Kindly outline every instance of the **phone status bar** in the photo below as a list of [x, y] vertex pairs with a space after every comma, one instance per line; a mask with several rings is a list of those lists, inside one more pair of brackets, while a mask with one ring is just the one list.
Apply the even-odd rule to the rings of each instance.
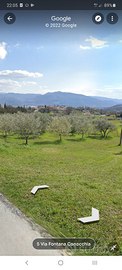
[[3, 10], [17, 9], [21, 10], [22, 9], [26, 10], [28, 9], [33, 10], [31, 9], [40, 10], [89, 10], [100, 9], [104, 10], [107, 9], [109, 10], [122, 9], [122, 2], [118, 1], [119, 2], [108, 3], [104, 2], [104, 3], [92, 1], [90, 0], [86, 1], [72, 0], [56, 0], [50, 1], [52, 0], [47, 0], [41, 1], [35, 0], [31, 2], [28, 0], [27, 2], [24, 0], [24, 2], [6, 2], [2, 0], [1, 2], [0, 0], [0, 9]]

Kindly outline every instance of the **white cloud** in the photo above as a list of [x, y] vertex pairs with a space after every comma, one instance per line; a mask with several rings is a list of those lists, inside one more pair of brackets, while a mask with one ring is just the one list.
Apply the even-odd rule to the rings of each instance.
[[15, 46], [14, 44], [14, 47], [19, 47], [20, 44], [18, 42]]
[[41, 86], [38, 88], [43, 89], [47, 89], [49, 87], [45, 86]]
[[98, 48], [96, 49], [101, 48], [108, 46], [107, 47], [110, 45], [104, 45], [108, 42], [106, 41], [98, 40], [98, 39], [91, 36], [89, 37], [91, 38], [84, 40], [87, 42], [91, 42], [91, 44], [93, 48]]
[[6, 92], [10, 92], [21, 87], [21, 86], [19, 82], [8, 79], [9, 80], [2, 79], [4, 80], [0, 80], [0, 91]]
[[105, 47], [108, 47], [110, 45], [105, 45], [101, 46], [95, 47], [97, 49], [101, 49]]
[[98, 96], [110, 98], [115, 99], [113, 98], [122, 99], [122, 86], [118, 87], [114, 87], [114, 86], [112, 87], [106, 87], [103, 89], [98, 89], [96, 90], [96, 94], [94, 95]]
[[27, 84], [32, 85], [30, 84], [35, 85], [38, 83], [29, 81], [25, 82], [27, 81], [25, 81], [21, 82], [25, 85], [29, 85]]
[[81, 46], [80, 44], [80, 48], [86, 50], [91, 48], [86, 46]]
[[1, 43], [0, 44], [0, 59], [5, 59], [5, 58], [7, 54], [7, 50], [6, 52], [5, 46], [8, 45], [4, 42], [3, 42]]
[[122, 86], [118, 87], [106, 87], [107, 90], [122, 90]]
[[25, 71], [27, 70], [13, 70], [15, 71], [7, 70], [3, 70], [5, 71], [0, 71], [0, 75], [1, 77], [12, 78], [18, 79], [29, 78], [39, 78], [43, 76], [43, 74], [39, 73], [36, 72], [36, 73]]
[[[106, 93], [106, 88], [102, 89], [99, 89], [98, 87], [97, 92], [102, 93]], [[107, 90], [108, 90], [108, 89], [107, 88]], [[105, 94], [104, 95], [105, 97]]]

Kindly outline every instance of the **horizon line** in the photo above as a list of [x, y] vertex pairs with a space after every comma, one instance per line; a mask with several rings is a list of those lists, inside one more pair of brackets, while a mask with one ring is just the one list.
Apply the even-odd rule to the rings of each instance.
[[120, 100], [122, 99], [121, 97], [120, 99], [115, 97], [115, 98], [108, 97], [104, 96], [97, 96], [87, 95], [71, 92], [63, 92], [59, 90], [57, 91], [49, 92], [43, 93], [45, 94], [37, 93], [30, 93], [32, 92], [28, 93], [24, 93], [18, 92], [19, 93], [13, 92], [0, 92], [0, 94], [12, 94], [27, 95], [42, 95], [43, 96], [47, 94], [60, 93], [58, 92], [63, 93], [69, 94], [80, 95], [84, 95], [82, 96], [97, 98], [97, 97], [100, 98], [114, 99], [113, 100], [115, 99]]

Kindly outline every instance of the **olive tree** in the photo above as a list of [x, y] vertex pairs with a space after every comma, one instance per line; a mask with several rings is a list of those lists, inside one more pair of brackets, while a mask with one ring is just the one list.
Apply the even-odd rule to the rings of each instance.
[[45, 113], [46, 114], [41, 114], [40, 112], [36, 112], [35, 115], [36, 120], [38, 117], [39, 125], [40, 134], [43, 133], [45, 133], [49, 126], [51, 122], [51, 116]]
[[58, 134], [60, 137], [60, 142], [62, 139], [62, 135], [67, 135], [70, 131], [71, 130], [71, 126], [67, 119], [65, 118], [67, 117], [62, 116], [60, 117], [54, 117], [51, 123], [50, 122], [49, 130], [54, 132]]
[[26, 139], [26, 144], [28, 144], [28, 139], [31, 137], [29, 136], [34, 136], [39, 135], [40, 131], [40, 122], [38, 116], [36, 119], [35, 116], [33, 113], [27, 114], [29, 113], [26, 113], [18, 112], [15, 116], [14, 114], [15, 119], [14, 120], [14, 129], [16, 133], [20, 135]]
[[82, 134], [82, 138], [84, 138], [85, 135], [90, 132], [91, 124], [90, 120], [84, 116], [85, 117], [77, 117], [75, 123], [75, 127], [76, 131], [78, 134]]
[[72, 135], [74, 135], [76, 131], [76, 124], [77, 116], [72, 116], [68, 115], [67, 117], [66, 115], [66, 118], [69, 122], [71, 126], [71, 131], [70, 131]]
[[14, 118], [12, 114], [7, 113], [0, 115], [0, 131], [3, 132], [5, 140], [10, 133], [11, 132], [12, 132], [14, 124]]
[[117, 129], [116, 125], [107, 120], [108, 119], [102, 118], [100, 118], [94, 121], [93, 122], [94, 126], [96, 130], [100, 131], [101, 135], [104, 137], [105, 137], [112, 131], [117, 130]]

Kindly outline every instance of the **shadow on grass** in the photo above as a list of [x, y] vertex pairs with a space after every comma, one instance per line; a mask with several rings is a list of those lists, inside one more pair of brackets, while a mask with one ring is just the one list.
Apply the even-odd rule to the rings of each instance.
[[122, 151], [118, 153], [115, 153], [115, 155], [122, 155]]
[[111, 136], [108, 136], [104, 137], [100, 135], [89, 135], [87, 138], [99, 140], [110, 140], [114, 137]]
[[92, 139], [101, 140], [104, 138], [100, 135], [94, 135], [96, 134], [92, 135], [89, 135], [88, 138]]
[[51, 145], [62, 144], [63, 142], [63, 140], [58, 140], [54, 141], [45, 141], [37, 142], [33, 142], [33, 144], [38, 145], [44, 145], [51, 144], [49, 145], [53, 144]]
[[41, 141], [30, 143], [29, 140], [27, 145], [25, 142], [20, 143], [19, 145], [21, 146], [25, 146], [28, 147], [33, 145], [31, 144], [36, 145], [53, 145], [62, 143], [62, 140], [60, 143], [60, 139], [59, 141], [43, 141], [39, 142]]
[[106, 140], [110, 140], [113, 139], [113, 136], [106, 136], [106, 137], [102, 139]]
[[79, 220], [76, 221], [79, 222], [83, 224], [83, 226], [86, 226], [87, 228], [87, 225], [94, 224], [94, 223], [98, 223], [100, 221], [98, 220], [94, 221], [90, 222], [92, 221], [84, 223]]
[[68, 141], [73, 141], [77, 142], [86, 141], [86, 138], [76, 138], [78, 139], [74, 138], [65, 139]]
[[25, 142], [24, 142], [17, 145], [22, 146], [24, 146], [28, 147], [32, 145], [30, 143], [29, 145], [29, 141], [27, 145]]
[[0, 139], [4, 140], [6, 142], [9, 137], [10, 136], [0, 135]]

